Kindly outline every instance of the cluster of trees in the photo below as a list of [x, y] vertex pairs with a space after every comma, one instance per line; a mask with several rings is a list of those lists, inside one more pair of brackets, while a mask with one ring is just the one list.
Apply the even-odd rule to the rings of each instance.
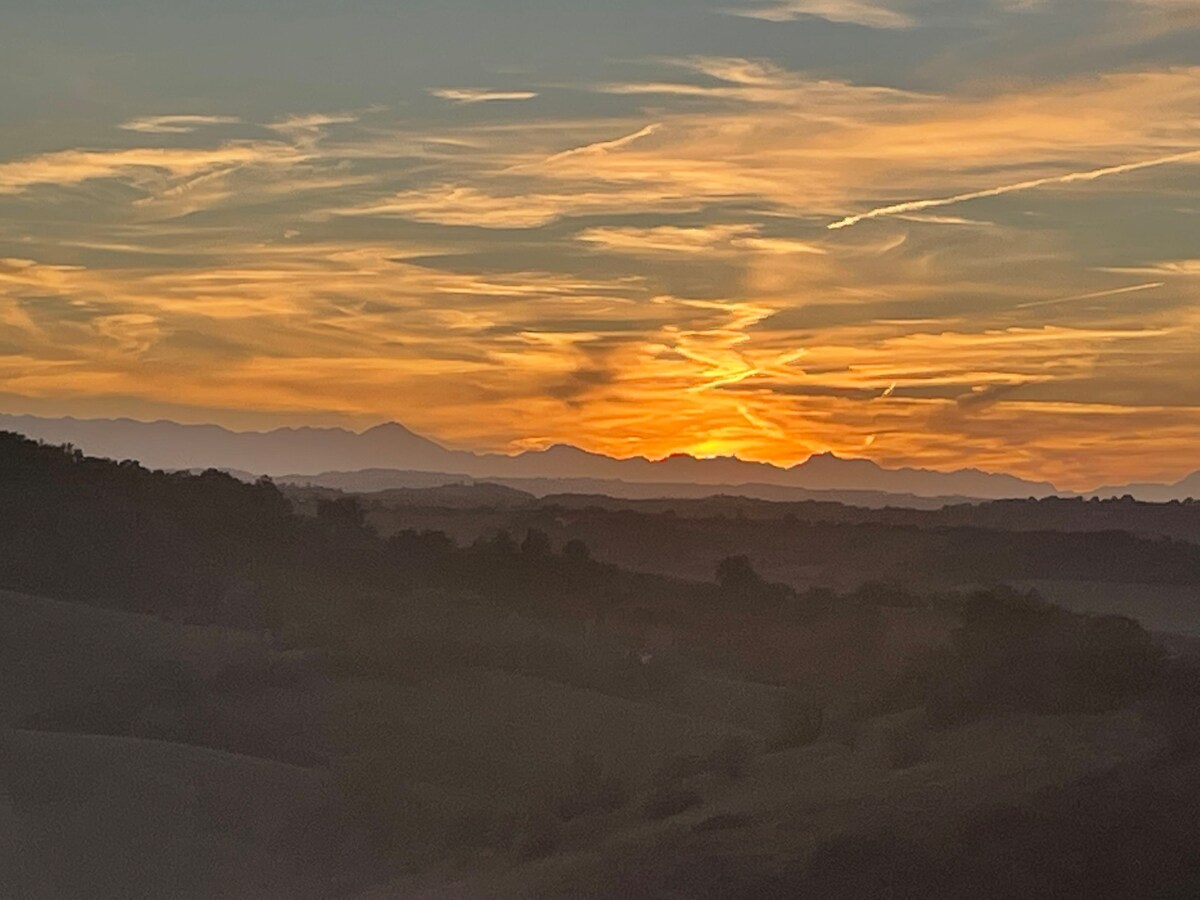
[[849, 581], [876, 579], [946, 585], [1034, 580], [1055, 580], [1182, 585], [1200, 582], [1200, 505], [1136, 508], [1136, 515], [1120, 516], [1120, 504], [1063, 501], [1011, 506], [994, 504], [935, 512], [916, 510], [865, 510], [838, 506], [795, 514], [785, 512], [791, 505], [771, 510], [773, 517], [724, 515], [686, 516], [669, 510], [649, 512], [635, 504], [626, 508], [537, 506], [533, 507], [464, 509], [399, 507], [378, 511], [382, 500], [371, 500], [373, 517], [387, 528], [436, 528], [468, 540], [483, 530], [506, 528], [521, 535], [530, 527], [546, 531], [557, 544], [576, 538], [587, 542], [597, 557], [626, 568], [698, 580], [710, 577], [715, 562], [728, 556], [751, 555], [769, 578], [797, 585], [820, 583], [849, 587]]
[[[197, 474], [148, 471], [135, 463], [90, 459], [73, 449], [42, 445], [9, 433], [0, 436], [0, 587], [160, 614], [186, 609], [201, 620], [278, 627], [294, 623], [311, 640], [324, 643], [355, 636], [345, 655], [369, 659], [370, 634], [386, 639], [401, 596], [418, 587], [441, 588], [515, 605], [540, 614], [593, 616], [603, 610], [634, 624], [670, 621], [699, 644], [737, 628], [750, 644], [780, 624], [800, 625], [830, 617], [861, 619], [864, 627], [848, 631], [867, 653], [880, 609], [928, 603], [898, 586], [870, 583], [849, 596], [818, 590], [801, 593], [760, 576], [746, 555], [731, 554], [717, 565], [713, 582], [689, 582], [632, 573], [595, 560], [582, 540], [572, 537], [559, 550], [547, 530], [527, 528], [519, 540], [503, 529], [462, 548], [441, 532], [406, 530], [383, 540], [369, 525], [361, 502], [349, 496], [322, 497], [312, 515], [300, 515], [271, 482], [244, 483], [215, 470]], [[945, 719], [954, 721], [982, 709], [1107, 707], [1120, 702], [1152, 677], [1157, 657], [1146, 633], [1130, 620], [1077, 617], [1024, 595], [992, 592], [964, 600], [951, 598], [963, 623], [952, 649], [930, 658], [905, 683]], [[553, 657], [548, 668], [591, 679], [584, 668]], [[380, 661], [395, 657], [385, 645], [377, 647]], [[971, 540], [958, 549], [983, 556]]]
[[933, 725], [952, 725], [994, 713], [1029, 711], [1042, 713], [1101, 712], [1118, 708], [1162, 682], [1165, 660], [1163, 652], [1134, 620], [1118, 616], [1081, 616], [1049, 604], [1033, 593], [998, 589], [942, 600], [954, 604], [961, 621], [951, 647], [932, 652], [912, 667], [899, 687], [900, 705], [924, 705]]
[[150, 471], [131, 461], [117, 462], [86, 457], [75, 448], [47, 446], [8, 432], [0, 435], [0, 587], [146, 613], [186, 615], [194, 620], [251, 626], [297, 622], [307, 630], [329, 631], [340, 617], [378, 612], [377, 605], [417, 587], [453, 587], [500, 599], [544, 600], [613, 583], [618, 571], [594, 561], [582, 541], [571, 541], [558, 553], [545, 533], [530, 529], [519, 544], [506, 531], [462, 549], [443, 533], [406, 531], [385, 540], [367, 525], [364, 508], [353, 496], [321, 499], [313, 516], [299, 515], [284, 494], [266, 478], [249, 484], [214, 469], [200, 473]]

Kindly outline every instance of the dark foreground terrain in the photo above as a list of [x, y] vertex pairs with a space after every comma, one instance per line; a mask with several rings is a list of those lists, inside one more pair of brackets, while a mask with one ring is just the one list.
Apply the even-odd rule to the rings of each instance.
[[[526, 524], [523, 530], [482, 529], [470, 542], [433, 530], [375, 529], [368, 506], [344, 496], [307, 497], [298, 507], [270, 483], [245, 484], [218, 473], [166, 475], [0, 434], [0, 895], [19, 897], [878, 897], [1196, 896], [1200, 891], [1200, 668], [1187, 639], [1153, 636], [1129, 617], [1073, 613], [1022, 590], [851, 581], [835, 590], [778, 580], [747, 554], [729, 552], [692, 577], [620, 567], [585, 539]], [[1193, 587], [1191, 543], [1159, 543], [1160, 557], [1177, 589]], [[1103, 566], [1151, 569], [1128, 535], [1105, 538]], [[679, 535], [644, 531], [645, 553], [670, 558]], [[846, 553], [835, 530], [823, 546]]]

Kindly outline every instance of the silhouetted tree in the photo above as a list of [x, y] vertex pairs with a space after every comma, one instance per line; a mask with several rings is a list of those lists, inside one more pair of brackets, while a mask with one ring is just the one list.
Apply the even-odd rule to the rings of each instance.
[[365, 527], [365, 511], [356, 497], [347, 496], [330, 499], [319, 499], [317, 507], [317, 519], [334, 527], [341, 527], [350, 529], [359, 530]]
[[765, 582], [753, 567], [748, 557], [744, 555], [729, 556], [719, 562], [716, 571], [716, 580], [722, 593], [726, 595], [744, 595], [751, 594], [759, 590], [764, 586]]
[[517, 552], [517, 546], [510, 532], [506, 529], [500, 529], [487, 543], [487, 548], [492, 554], [502, 557], [509, 557], [514, 556]]
[[521, 546], [521, 552], [527, 559], [544, 559], [552, 554], [552, 546], [549, 536], [543, 531], [530, 527]]
[[591, 553], [589, 548], [585, 542], [577, 538], [569, 540], [564, 546], [563, 551], [563, 556], [574, 562], [586, 562], [591, 560]]

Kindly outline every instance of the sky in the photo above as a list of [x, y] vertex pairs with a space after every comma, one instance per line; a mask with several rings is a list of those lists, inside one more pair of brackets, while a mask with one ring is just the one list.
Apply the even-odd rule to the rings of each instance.
[[1067, 490], [1132, 480], [1176, 480], [1200, 465], [1200, 0], [274, 0], [1, 0], [0, 89], [0, 412], [171, 419], [257, 429], [306, 423], [361, 428], [392, 419], [454, 447], [511, 452], [563, 442], [618, 456], [730, 455], [791, 465], [821, 452], [945, 470], [970, 466], [1052, 481]]

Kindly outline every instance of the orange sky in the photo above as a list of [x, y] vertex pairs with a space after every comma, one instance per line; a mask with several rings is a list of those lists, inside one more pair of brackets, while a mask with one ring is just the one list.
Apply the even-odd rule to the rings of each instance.
[[[817, 0], [733, 4], [670, 0], [652, 11], [566, 5], [540, 25], [518, 0], [501, 0], [530, 32], [463, 15], [467, 0], [416, 17], [352, 3], [343, 20], [298, 17], [295, 29], [218, 11], [190, 18], [170, 5], [142, 17], [144, 47], [116, 26], [141, 8], [130, 0], [103, 27], [22, 8], [25, 43], [5, 47], [0, 78], [21, 86], [0, 116], [0, 411], [158, 417], [256, 427], [305, 422], [365, 426], [391, 418], [457, 447], [512, 450], [562, 441], [618, 455], [729, 454], [787, 464], [827, 450], [895, 465], [1002, 470], [1076, 489], [1129, 480], [1175, 479], [1200, 467], [1200, 21], [1193, 4], [1171, 0], [896, 2]], [[189, 29], [228, 37], [224, 59], [190, 56]], [[372, 41], [389, 28], [412, 48], [390, 55]], [[290, 73], [272, 81], [258, 60], [264, 53]]]

